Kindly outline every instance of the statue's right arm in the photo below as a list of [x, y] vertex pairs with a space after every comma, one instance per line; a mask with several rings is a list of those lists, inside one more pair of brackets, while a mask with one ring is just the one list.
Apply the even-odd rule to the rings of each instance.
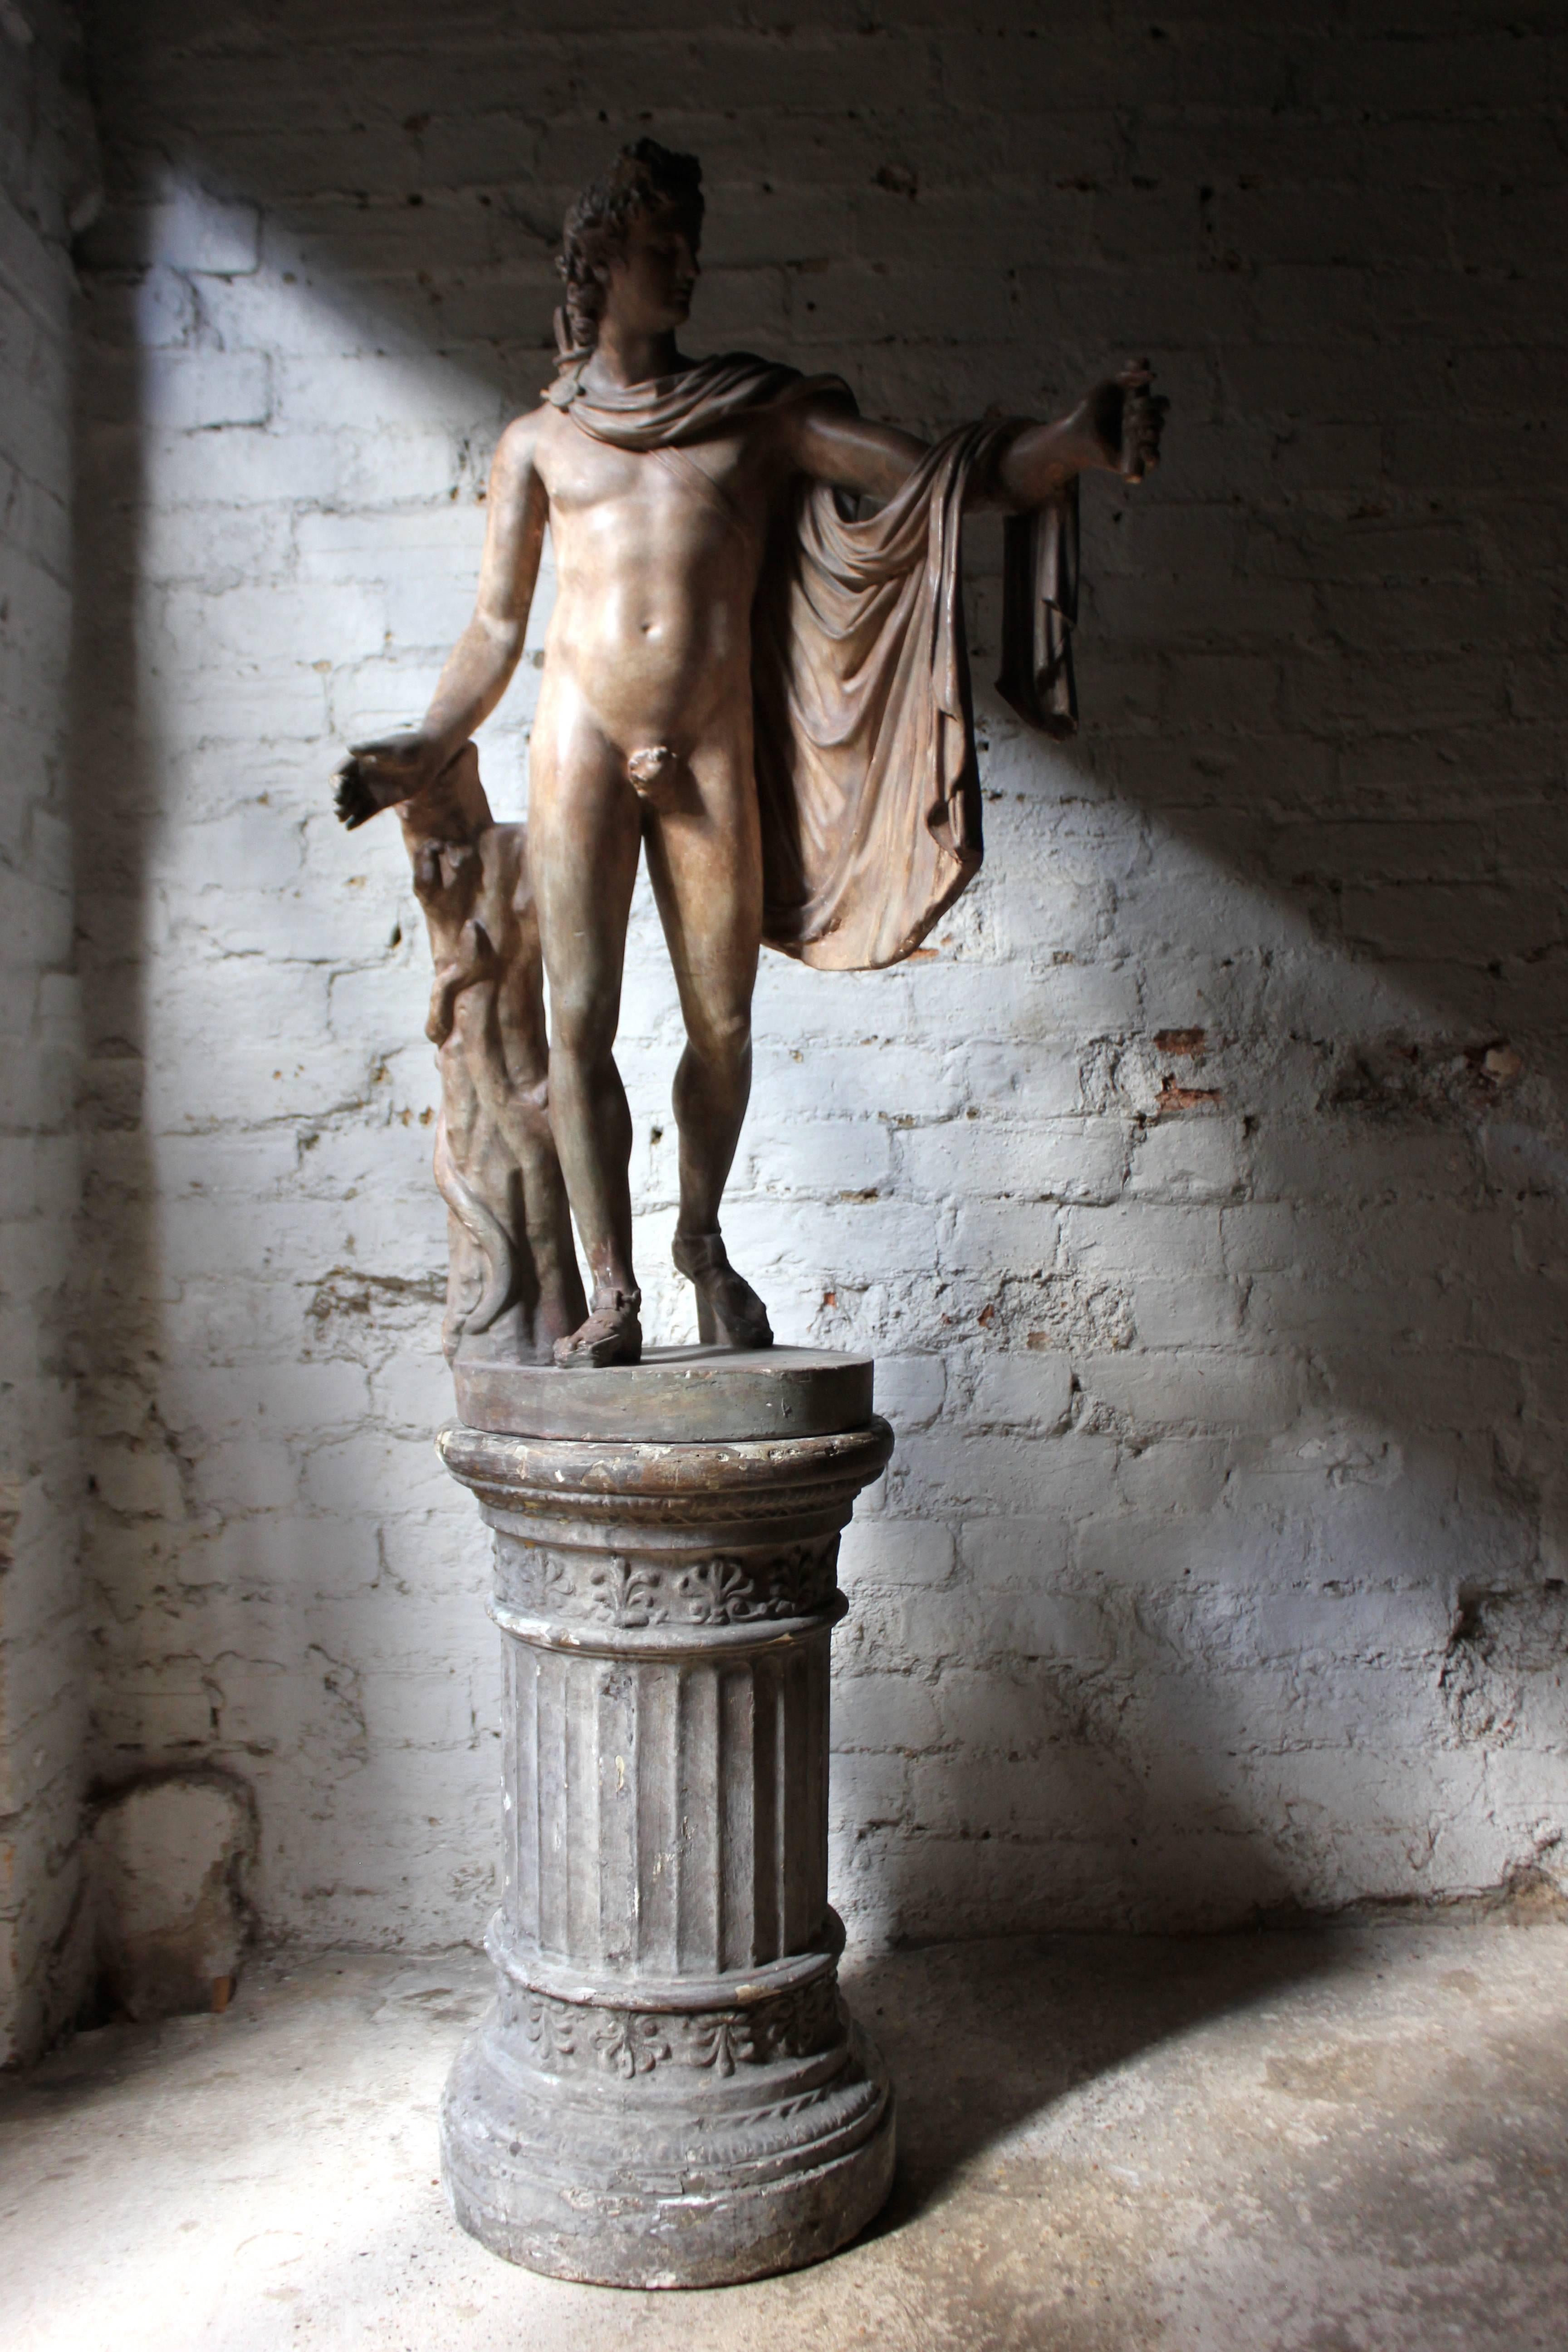
[[516, 420], [502, 436], [492, 464], [487, 496], [487, 532], [474, 612], [443, 670], [428, 710], [417, 730], [354, 746], [337, 772], [336, 807], [341, 820], [351, 829], [387, 806], [410, 799], [435, 780], [500, 700], [521, 656], [548, 518], [548, 499], [534, 459], [542, 411]]

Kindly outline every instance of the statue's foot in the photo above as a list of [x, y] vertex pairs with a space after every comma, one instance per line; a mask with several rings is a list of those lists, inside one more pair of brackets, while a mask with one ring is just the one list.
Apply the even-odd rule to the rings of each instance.
[[596, 1285], [588, 1318], [573, 1333], [555, 1342], [553, 1352], [556, 1366], [565, 1369], [592, 1368], [639, 1363], [642, 1353], [642, 1333], [639, 1317], [640, 1292]]
[[697, 1235], [676, 1234], [672, 1255], [676, 1269], [693, 1282], [697, 1295], [700, 1341], [737, 1349], [767, 1349], [774, 1340], [765, 1307], [756, 1293], [731, 1266], [721, 1234], [715, 1233]]

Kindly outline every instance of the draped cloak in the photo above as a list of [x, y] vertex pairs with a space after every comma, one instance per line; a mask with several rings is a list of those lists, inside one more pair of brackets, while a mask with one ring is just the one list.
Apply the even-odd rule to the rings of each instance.
[[[908, 956], [978, 871], [982, 858], [981, 800], [961, 592], [960, 528], [966, 490], [1022, 427], [1016, 420], [965, 425], [932, 446], [881, 510], [861, 521], [832, 487], [801, 482], [762, 556], [752, 621], [753, 757], [762, 824], [765, 942], [824, 970], [881, 968]], [[653, 454], [753, 544], [754, 528], [719, 483], [680, 453], [761, 407], [821, 395], [854, 407], [847, 386], [743, 354], [728, 354], [629, 390], [586, 388], [578, 360], [544, 394], [588, 436], [622, 449]], [[1028, 723], [1064, 736], [1076, 725], [1069, 633], [1076, 613], [1077, 487], [1035, 514], [1008, 518], [1005, 539], [1002, 694]]]

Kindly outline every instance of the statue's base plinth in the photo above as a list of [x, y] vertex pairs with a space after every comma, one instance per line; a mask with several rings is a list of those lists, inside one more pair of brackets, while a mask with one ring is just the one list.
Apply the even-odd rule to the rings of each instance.
[[[669, 1350], [702, 1365], [685, 1443], [669, 1360], [604, 1372], [505, 1368], [513, 1406], [559, 1427], [563, 1417], [609, 1414], [615, 1434], [568, 1436], [449, 1427], [439, 1441], [448, 1469], [475, 1492], [496, 1535], [496, 1616], [506, 1649], [504, 1898], [489, 1935], [499, 2000], [454, 2066], [442, 2108], [443, 2163], [458, 2221], [497, 2254], [552, 2274], [617, 2285], [689, 2286], [729, 2283], [820, 2260], [861, 2230], [888, 2195], [893, 2158], [892, 2097], [880, 2060], [845, 2011], [835, 1975], [843, 1934], [826, 1902], [828, 1640], [845, 1605], [834, 1578], [838, 1539], [858, 1492], [887, 1462], [892, 1435], [870, 1412], [868, 1364], [783, 1349], [771, 1374], [759, 1356]], [[811, 1434], [755, 1435], [756, 1416], [780, 1401]], [[492, 1417], [508, 1401], [493, 1380], [482, 1402]]]
[[488, 1432], [578, 1440], [620, 1439], [681, 1444], [834, 1433], [866, 1426], [872, 1418], [873, 1366], [870, 1359], [784, 1346], [748, 1351], [695, 1345], [647, 1350], [640, 1364], [563, 1374], [554, 1367], [458, 1360], [453, 1370], [459, 1412], [466, 1427]]

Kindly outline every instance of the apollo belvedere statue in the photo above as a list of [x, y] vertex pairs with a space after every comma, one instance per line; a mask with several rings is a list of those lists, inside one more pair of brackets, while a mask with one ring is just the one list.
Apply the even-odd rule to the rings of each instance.
[[[1058, 423], [981, 422], [932, 445], [860, 415], [846, 383], [738, 353], [692, 362], [677, 345], [696, 286], [703, 204], [699, 163], [643, 139], [574, 203], [565, 223], [558, 373], [538, 406], [505, 429], [493, 461], [477, 605], [416, 731], [355, 746], [338, 772], [336, 810], [349, 827], [398, 808], [437, 961], [429, 1026], [443, 1072], [436, 1164], [453, 1242], [446, 1339], [449, 1356], [581, 1368], [638, 1362], [642, 1345], [629, 1190], [630, 1113], [614, 1057], [629, 906], [644, 847], [679, 992], [687, 1039], [673, 1085], [680, 1161], [674, 1264], [695, 1286], [701, 1339], [741, 1349], [772, 1344], [764, 1303], [726, 1256], [719, 1216], [751, 1086], [751, 1003], [762, 942], [822, 969], [879, 968], [908, 955], [976, 872], [981, 859], [980, 799], [960, 593], [961, 516], [986, 507], [1007, 514], [1002, 692], [1031, 725], [1070, 731], [1078, 476], [1101, 470], [1135, 484], [1156, 461], [1163, 410], [1142, 362], [1096, 385]], [[519, 660], [548, 528], [559, 578], [532, 738], [527, 829], [491, 818], [469, 737], [500, 700]], [[588, 1263], [585, 1297], [572, 1244], [573, 1218]]]

